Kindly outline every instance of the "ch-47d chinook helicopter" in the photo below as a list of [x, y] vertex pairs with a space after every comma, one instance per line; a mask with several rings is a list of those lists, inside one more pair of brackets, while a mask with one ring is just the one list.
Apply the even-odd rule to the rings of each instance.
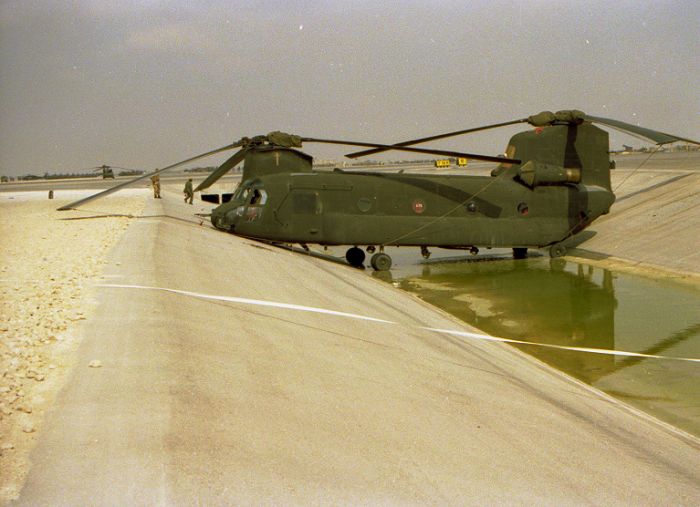
[[115, 178], [114, 174], [113, 167], [106, 165], [101, 165], [103, 166], [98, 166], [91, 168], [94, 172], [102, 171], [102, 178], [105, 179], [113, 179]]
[[[383, 250], [387, 246], [417, 246], [426, 257], [429, 247], [470, 250], [474, 253], [481, 247], [512, 247], [515, 257], [525, 257], [528, 248], [549, 248], [550, 256], [561, 256], [567, 252], [563, 242], [584, 229], [600, 216], [608, 212], [615, 199], [611, 186], [608, 133], [592, 124], [598, 123], [663, 144], [677, 141], [698, 142], [609, 119], [595, 117], [573, 110], [554, 113], [546, 111], [527, 118], [428, 137], [391, 145], [311, 138], [276, 132], [239, 141], [145, 175], [59, 209], [72, 209], [142, 179], [213, 154], [236, 148], [241, 148], [195, 188], [195, 192], [207, 188], [240, 162], [245, 162], [241, 182], [230, 201], [211, 210], [211, 221], [216, 228], [249, 238], [288, 244], [350, 245], [345, 257], [349, 265], [363, 266], [366, 251], [372, 254], [371, 265], [376, 270], [390, 270], [392, 260]], [[391, 149], [496, 162], [499, 166], [488, 176], [448, 175], [329, 171], [312, 170], [312, 157], [298, 150], [304, 142], [330, 143], [368, 147], [373, 149], [347, 155], [352, 158]], [[528, 123], [536, 129], [516, 134], [510, 140], [504, 158], [457, 152], [414, 148], [415, 144], [519, 123]]]
[[137, 169], [124, 168], [124, 167], [111, 166], [103, 164], [102, 166], [89, 167], [94, 172], [102, 172], [102, 179], [115, 179], [114, 169], [119, 169], [123, 171], [127, 174], [141, 173], [144, 172]]

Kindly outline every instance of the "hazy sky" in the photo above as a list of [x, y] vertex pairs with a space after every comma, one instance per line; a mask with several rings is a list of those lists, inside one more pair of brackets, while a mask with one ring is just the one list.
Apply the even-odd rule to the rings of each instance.
[[[251, 135], [283, 130], [306, 136], [390, 142], [523, 117], [544, 110], [577, 108], [594, 115], [610, 117], [691, 138], [700, 139], [700, 2], [694, 0], [661, 1], [448, 0], [436, 1], [320, 1], [266, 0], [260, 1], [58, 0], [52, 1], [0, 0], [0, 175], [71, 171], [102, 164], [149, 169], [167, 165]], [[501, 153], [513, 129], [443, 141], [435, 146], [488, 154]], [[303, 149], [318, 158], [336, 157], [351, 150], [310, 144]], [[611, 141], [641, 146], [641, 141], [615, 134]], [[225, 158], [220, 156], [200, 162], [211, 166]]]

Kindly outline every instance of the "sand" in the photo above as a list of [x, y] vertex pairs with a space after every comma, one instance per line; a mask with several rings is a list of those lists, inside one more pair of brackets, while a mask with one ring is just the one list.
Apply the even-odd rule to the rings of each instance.
[[[78, 192], [63, 193], [60, 200], [49, 200], [46, 192], [0, 193], [0, 208], [3, 217], [0, 233], [4, 240], [0, 255], [0, 407], [0, 503], [4, 503], [17, 495], [28, 469], [28, 456], [38, 437], [45, 414], [73, 366], [73, 353], [78, 345], [78, 327], [88, 316], [94, 304], [91, 283], [99, 279], [105, 264], [106, 254], [116, 243], [131, 221], [127, 215], [141, 213], [147, 190], [128, 190], [80, 211], [56, 212], [56, 208], [78, 196]], [[69, 220], [95, 216], [101, 217], [88, 220]], [[94, 227], [94, 220], [100, 220], [100, 227]]]

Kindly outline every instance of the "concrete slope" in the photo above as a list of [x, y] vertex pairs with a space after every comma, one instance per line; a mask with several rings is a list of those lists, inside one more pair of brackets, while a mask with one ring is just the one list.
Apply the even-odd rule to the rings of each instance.
[[579, 249], [589, 252], [594, 252], [599, 256], [610, 256], [684, 272], [700, 273], [700, 172], [685, 172], [654, 171], [638, 173], [623, 183], [617, 202], [613, 206], [611, 213], [595, 222], [592, 227], [598, 234], [581, 245]]
[[[76, 370], [58, 400], [32, 457], [33, 467], [19, 499], [21, 505], [446, 504], [564, 504], [694, 505], [700, 497], [700, 446], [697, 440], [664, 426], [502, 344], [462, 341], [421, 327], [469, 329], [411, 296], [352, 269], [266, 246], [200, 226], [178, 196], [167, 194], [163, 201], [149, 201], [144, 218], [134, 221], [112, 256], [109, 283], [157, 288], [98, 288], [101, 305], [87, 324]], [[386, 323], [289, 307], [261, 306], [250, 299], [320, 308], [391, 321]], [[209, 300], [161, 288], [249, 299], [245, 301]], [[102, 368], [88, 368], [90, 360], [101, 360]]]

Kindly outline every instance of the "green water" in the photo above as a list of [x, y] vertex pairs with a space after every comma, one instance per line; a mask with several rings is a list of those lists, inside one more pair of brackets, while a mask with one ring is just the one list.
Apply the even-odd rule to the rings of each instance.
[[[700, 290], [668, 281], [648, 279], [556, 259], [538, 257], [522, 260], [502, 259], [480, 262], [466, 260], [397, 267], [393, 272], [392, 283], [492, 335], [532, 342], [629, 351], [666, 356], [700, 358]], [[629, 358], [550, 349], [524, 344], [520, 349], [620, 399], [700, 437], [700, 364], [673, 360]]]

